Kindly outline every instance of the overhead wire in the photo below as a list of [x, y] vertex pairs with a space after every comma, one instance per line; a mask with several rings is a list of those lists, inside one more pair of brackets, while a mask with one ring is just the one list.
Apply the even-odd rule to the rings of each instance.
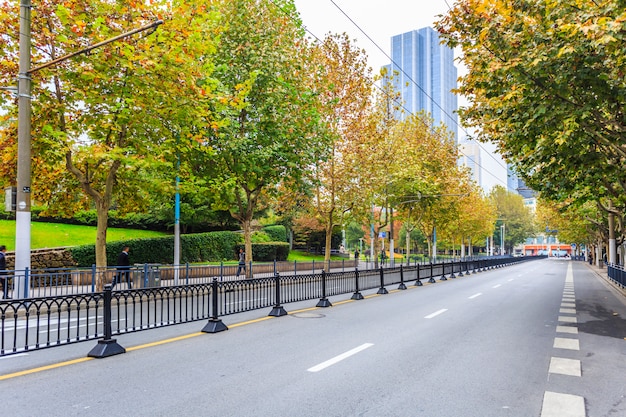
[[[422, 86], [410, 77], [410, 75], [405, 72], [403, 67], [397, 64], [372, 38], [333, 0], [329, 0], [370, 42], [372, 42], [377, 49], [382, 52], [385, 57], [388, 58], [391, 64], [402, 72], [410, 82], [414, 84], [425, 96], [451, 120], [454, 120], [454, 123], [473, 141], [477, 143], [479, 147], [485, 151], [491, 158], [503, 168], [508, 169], [506, 167], [481, 145], [480, 142], [474, 140], [466, 129], [461, 125], [432, 97], [424, 90]], [[446, 0], [446, 4], [450, 11], [450, 6]]]
[[[474, 164], [506, 187], [509, 185], [489, 170], [484, 167], [477, 161], [469, 155], [465, 154], [459, 147], [458, 151], [467, 158], [472, 160]], [[330, 0], [350, 21], [354, 25], [392, 62], [393, 61], [376, 42], [372, 40], [370, 36], [364, 31], [340, 8], [335, 4], [333, 0]], [[412, 113], [409, 109], [405, 107], [403, 103], [399, 102], [397, 98], [391, 96], [383, 89], [374, 82], [372, 82], [372, 86], [380, 91], [400, 107], [410, 114]], [[270, 2], [288, 17], [297, 22], [299, 21], [287, 11], [283, 9], [280, 5], [276, 4], [275, 0], [270, 0]], [[303, 24], [303, 29], [319, 42], [321, 45], [323, 41]], [[423, 88], [419, 85], [407, 75], [410, 81], [412, 82], [421, 90], [441, 109], [438, 103], [429, 95], [424, 92]], [[493, 155], [482, 147], [479, 142], [474, 142], [488, 154], [508, 172], [507, 168], [500, 163]], [[421, 118], [417, 119], [432, 131], [432, 126]], [[442, 109], [443, 112], [449, 117], [451, 116]]]

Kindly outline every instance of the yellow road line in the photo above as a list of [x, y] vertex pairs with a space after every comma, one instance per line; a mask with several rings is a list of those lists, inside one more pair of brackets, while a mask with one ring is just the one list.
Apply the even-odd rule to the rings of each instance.
[[0, 375], [0, 380], [4, 380], [35, 373], [62, 367], [84, 362], [95, 359], [91, 357], [84, 357], [86, 358], [81, 358], [54, 364], [36, 368], [26, 370], [4, 375]]
[[[3, 375], [0, 375], [0, 380], [5, 380], [27, 375], [72, 365], [81, 363], [95, 359], [91, 357], [85, 357], [72, 360], [61, 362], [55, 364], [39, 367], [17, 372]], [[195, 337], [206, 334], [203, 332], [194, 332], [194, 333], [153, 342], [126, 348], [127, 352], [158, 346]], [[270, 316], [259, 318], [229, 325], [228, 328], [234, 328], [276, 318], [276, 317]], [[302, 312], [311, 311], [320, 309], [320, 307], [312, 307], [290, 312], [287, 314], [294, 314]], [[349, 299], [342, 301], [338, 301], [333, 305], [339, 305], [354, 302], [354, 300]], [[380, 294], [374, 294], [363, 297], [367, 299], [378, 296]], [[389, 292], [394, 292], [397, 290], [393, 290]]]

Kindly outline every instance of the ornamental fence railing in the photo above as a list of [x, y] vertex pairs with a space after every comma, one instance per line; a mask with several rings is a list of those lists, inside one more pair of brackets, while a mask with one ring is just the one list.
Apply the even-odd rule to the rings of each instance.
[[[270, 316], [281, 316], [287, 314], [282, 304], [318, 299], [317, 307], [331, 307], [328, 297], [352, 293], [351, 299], [363, 299], [361, 291], [378, 288], [378, 294], [387, 294], [387, 286], [398, 284], [398, 289], [407, 289], [406, 282], [421, 287], [423, 279], [433, 283], [486, 270], [541, 257], [498, 257], [462, 260], [455, 262], [429, 263], [373, 269], [348, 268], [344, 264], [328, 271], [298, 270], [286, 273], [276, 272], [250, 278], [235, 279], [230, 275], [207, 273], [191, 283], [191, 274], [180, 277], [178, 285], [173, 285], [173, 279], [161, 279], [158, 286], [140, 286], [130, 289], [116, 286], [115, 290], [107, 283], [103, 292], [93, 291], [90, 284], [84, 286], [85, 292], [47, 295], [25, 298], [0, 300], [0, 356], [80, 342], [99, 339], [98, 344], [89, 352], [89, 356], [104, 357], [125, 352], [112, 336], [195, 321], [209, 320], [202, 330], [210, 334], [228, 329], [219, 317], [271, 307]], [[138, 276], [149, 284], [150, 277]], [[149, 271], [147, 266], [142, 270]]]
[[607, 264], [607, 272], [608, 276], [615, 284], [619, 285], [622, 289], [626, 287], [626, 272], [623, 265]]

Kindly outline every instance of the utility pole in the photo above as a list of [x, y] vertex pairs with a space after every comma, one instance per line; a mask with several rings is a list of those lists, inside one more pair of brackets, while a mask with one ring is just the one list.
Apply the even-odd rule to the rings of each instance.
[[86, 53], [99, 47], [134, 34], [159, 26], [163, 21], [159, 20], [145, 26], [109, 39], [35, 67], [31, 69], [31, 0], [20, 0], [20, 26], [19, 49], [18, 90], [18, 140], [17, 173], [16, 226], [15, 263], [14, 288], [19, 299], [28, 297], [28, 288], [25, 284], [27, 275], [31, 268], [31, 74], [39, 70], [51, 66], [80, 54]]
[[18, 140], [17, 175], [16, 222], [15, 265], [14, 287], [17, 291], [17, 298], [26, 298], [28, 289], [24, 285], [27, 273], [30, 269], [30, 262], [31, 234], [30, 230], [31, 216], [31, 87], [30, 69], [31, 63], [31, 24], [31, 0], [21, 0], [20, 7], [19, 61], [18, 80]]

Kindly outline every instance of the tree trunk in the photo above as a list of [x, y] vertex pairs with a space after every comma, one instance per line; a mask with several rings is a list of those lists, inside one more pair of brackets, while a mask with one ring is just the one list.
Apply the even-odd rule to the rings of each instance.
[[329, 269], [330, 263], [331, 252], [332, 234], [333, 225], [332, 216], [332, 212], [328, 217], [327, 222], [325, 226], [325, 234], [326, 232], [325, 241], [325, 245], [324, 268], [324, 272], [330, 272], [330, 267]]
[[100, 292], [103, 291], [106, 278], [107, 257], [106, 248], [107, 225], [108, 221], [108, 204], [102, 201], [96, 201], [97, 221], [96, 244], [95, 242], [96, 263], [97, 271], [99, 271], [96, 275], [96, 290]]
[[243, 219], [241, 222], [242, 227], [244, 231], [245, 253], [246, 266], [245, 270], [245, 274], [246, 278], [252, 278], [252, 272], [250, 266], [253, 259], [252, 254], [252, 247], [251, 234], [252, 232], [251, 221], [252, 223], [251, 216]]

